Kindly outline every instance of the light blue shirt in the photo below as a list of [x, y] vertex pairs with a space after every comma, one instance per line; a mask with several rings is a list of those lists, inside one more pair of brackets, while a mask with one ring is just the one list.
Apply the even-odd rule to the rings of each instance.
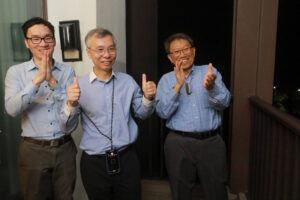
[[45, 80], [39, 87], [32, 83], [32, 81], [38, 73], [38, 68], [34, 63], [32, 58], [30, 61], [15, 65], [8, 69], [5, 80], [5, 107], [8, 114], [14, 117], [21, 114], [21, 120], [22, 136], [35, 138], [38, 139], [49, 140], [59, 138], [63, 136], [63, 133], [60, 129], [58, 120], [61, 108], [66, 98], [66, 89], [73, 82], [73, 78], [75, 75], [74, 70], [70, 67], [60, 63], [55, 62], [52, 68], [52, 73], [57, 82], [56, 86], [52, 88], [48, 86], [48, 84]]
[[[156, 98], [156, 111], [159, 116], [164, 119], [167, 119], [166, 125], [169, 129], [190, 132], [200, 132], [217, 129], [221, 124], [221, 113], [223, 109], [229, 106], [231, 95], [222, 81], [222, 76], [214, 67], [211, 71], [217, 75], [214, 88], [208, 92], [203, 86], [203, 81], [208, 69], [208, 65], [197, 66], [193, 65], [192, 69], [185, 81], [185, 85], [181, 89], [179, 93], [174, 92], [173, 88], [176, 84], [176, 79], [174, 71], [165, 74], [160, 80], [158, 84]], [[189, 81], [192, 89], [192, 92], [189, 96], [186, 91], [186, 85]]]
[[[137, 125], [132, 116], [131, 111], [137, 118], [144, 119], [150, 116], [154, 111], [154, 105], [144, 105], [143, 100], [143, 95], [140, 88], [131, 76], [125, 73], [115, 72], [109, 81], [105, 82], [97, 78], [93, 71], [91, 73], [78, 79], [81, 92], [78, 109], [74, 113], [63, 110], [61, 114], [61, 128], [67, 133], [69, 133], [76, 129], [78, 122], [78, 115], [81, 114], [81, 122], [83, 130], [83, 136], [80, 144], [80, 148], [90, 155], [99, 154], [103, 154], [111, 148], [110, 140], [99, 133], [96, 128], [86, 116], [87, 115], [95, 124], [100, 131], [109, 137], [111, 137], [111, 126], [112, 104], [113, 78], [114, 80], [114, 92], [112, 136], [113, 148], [117, 149], [132, 143], [136, 141], [138, 130]], [[65, 105], [65, 109], [70, 107]]]

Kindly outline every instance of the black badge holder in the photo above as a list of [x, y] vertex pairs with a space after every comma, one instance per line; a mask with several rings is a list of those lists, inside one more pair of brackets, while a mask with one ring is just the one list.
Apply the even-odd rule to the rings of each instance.
[[115, 150], [108, 150], [110, 151], [106, 151], [106, 165], [107, 173], [111, 175], [116, 174], [120, 172], [120, 164], [119, 153]]
[[185, 87], [186, 85], [186, 92], [188, 95], [192, 94], [192, 88], [190, 82], [186, 82]]

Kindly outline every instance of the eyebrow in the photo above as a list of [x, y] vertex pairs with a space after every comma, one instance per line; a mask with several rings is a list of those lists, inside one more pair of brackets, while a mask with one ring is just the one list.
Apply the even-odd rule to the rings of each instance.
[[[107, 47], [109, 48], [112, 47], [116, 47], [116, 45], [114, 44], [111, 45]], [[103, 46], [96, 46], [96, 48], [106, 48]]]
[[[55, 37], [54, 36], [52, 33], [48, 33], [50, 34], [46, 34], [44, 37], [51, 36]], [[30, 36], [27, 37], [39, 37], [40, 39], [40, 35], [32, 35]]]
[[[193, 46], [187, 46], [180, 48], [172, 50], [175, 51], [179, 51], [187, 48], [191, 48]], [[170, 48], [170, 50], [171, 50], [171, 49]]]

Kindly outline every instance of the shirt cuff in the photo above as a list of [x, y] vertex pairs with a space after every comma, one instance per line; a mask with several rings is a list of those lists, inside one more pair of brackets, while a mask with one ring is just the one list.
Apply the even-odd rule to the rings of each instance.
[[75, 115], [78, 109], [78, 105], [75, 107], [71, 107], [66, 104], [65, 103], [64, 110], [64, 114], [65, 112], [66, 116]]
[[147, 97], [146, 99], [144, 95], [142, 99], [143, 104], [147, 107], [151, 107], [153, 105], [154, 101], [152, 100], [148, 100]]

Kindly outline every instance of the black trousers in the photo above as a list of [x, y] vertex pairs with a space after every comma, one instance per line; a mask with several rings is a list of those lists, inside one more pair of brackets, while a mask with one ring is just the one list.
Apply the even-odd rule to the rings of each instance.
[[133, 148], [131, 148], [124, 153], [120, 153], [120, 173], [113, 175], [107, 174], [105, 156], [101, 155], [89, 155], [83, 151], [82, 155], [80, 165], [82, 181], [85, 189], [90, 200], [140, 200], [141, 198], [140, 166], [138, 158], [136, 152]]
[[164, 150], [165, 150], [166, 166], [169, 177], [173, 199], [176, 200], [192, 200], [192, 190], [197, 177], [198, 176], [202, 184], [206, 200], [227, 200], [227, 193], [226, 189], [227, 175], [226, 152], [226, 148], [222, 138], [218, 135], [202, 140], [175, 134], [171, 130], [166, 139]]
[[73, 140], [71, 140], [64, 144], [58, 147], [42, 146], [44, 145], [35, 144], [22, 140], [19, 149], [19, 163], [21, 187], [23, 192], [24, 200], [69, 200], [73, 199], [72, 195], [74, 190], [76, 177], [76, 156], [77, 150]]

